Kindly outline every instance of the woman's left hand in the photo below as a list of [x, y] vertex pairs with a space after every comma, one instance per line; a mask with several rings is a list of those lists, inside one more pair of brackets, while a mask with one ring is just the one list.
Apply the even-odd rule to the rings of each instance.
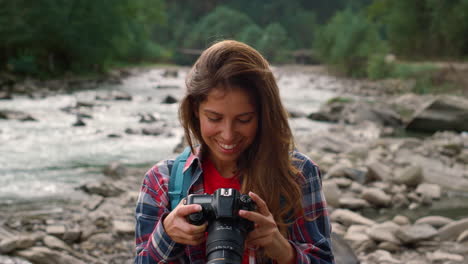
[[259, 196], [252, 192], [248, 193], [257, 206], [257, 211], [252, 211], [240, 210], [239, 213], [240, 216], [253, 222], [255, 226], [254, 230], [249, 233], [246, 239], [247, 246], [252, 247], [262, 247], [266, 255], [272, 259], [276, 260], [279, 263], [291, 263], [295, 257], [295, 252], [290, 243], [281, 234], [273, 217], [264, 201]]

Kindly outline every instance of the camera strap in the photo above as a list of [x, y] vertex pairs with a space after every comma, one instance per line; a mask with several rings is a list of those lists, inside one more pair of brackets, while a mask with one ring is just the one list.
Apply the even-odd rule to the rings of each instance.
[[186, 147], [182, 153], [175, 160], [172, 167], [169, 182], [169, 193], [168, 191], [170, 202], [171, 210], [175, 208], [186, 195], [187, 192], [190, 185], [191, 179], [191, 171], [192, 170], [188, 169], [184, 172], [183, 170], [185, 166], [186, 161], [190, 155], [191, 151], [191, 147]]

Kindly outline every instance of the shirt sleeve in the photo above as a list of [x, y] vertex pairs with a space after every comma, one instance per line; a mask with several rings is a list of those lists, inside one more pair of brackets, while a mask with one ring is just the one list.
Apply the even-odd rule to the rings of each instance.
[[334, 259], [331, 247], [331, 241], [330, 237], [331, 231], [331, 227], [325, 199], [322, 189], [321, 175], [318, 166], [305, 156], [299, 157], [302, 161], [298, 168], [302, 174], [304, 182], [302, 186], [303, 204], [304, 215], [297, 218], [289, 228], [289, 240], [296, 252], [296, 264], [311, 263], [334, 263]]
[[169, 214], [168, 184], [170, 172], [170, 168], [172, 167], [173, 161], [162, 161], [156, 165], [146, 173], [140, 191], [136, 207], [136, 228], [135, 232], [136, 238], [136, 251], [135, 264], [150, 263], [185, 263], [184, 258], [184, 245], [177, 243], [171, 239], [164, 229], [163, 224], [163, 218]]

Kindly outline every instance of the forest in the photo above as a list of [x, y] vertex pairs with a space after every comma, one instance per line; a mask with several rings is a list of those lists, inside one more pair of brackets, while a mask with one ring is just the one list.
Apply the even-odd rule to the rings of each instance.
[[137, 64], [174, 64], [191, 65], [198, 53], [214, 41], [222, 39], [234, 39], [248, 43], [260, 51], [274, 64], [295, 63], [293, 53], [304, 50], [312, 63], [323, 63], [331, 65], [348, 76], [359, 77], [382, 78], [395, 72], [384, 63], [389, 53], [402, 60], [415, 61], [433, 60], [466, 61], [468, 53], [468, 0], [439, 1], [435, 0], [357, 0], [353, 1], [337, 0], [288, 0], [235, 0], [57, 0], [0, 0], [0, 71], [16, 74], [44, 78], [59, 76], [69, 73], [105, 72], [108, 68]]

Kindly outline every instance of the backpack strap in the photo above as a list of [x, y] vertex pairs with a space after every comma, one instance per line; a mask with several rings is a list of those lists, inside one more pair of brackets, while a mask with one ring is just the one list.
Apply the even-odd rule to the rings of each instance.
[[170, 209], [173, 210], [186, 195], [191, 182], [191, 168], [187, 169], [185, 173], [183, 171], [186, 162], [191, 152], [191, 147], [186, 147], [183, 152], [176, 158], [172, 167], [169, 182], [169, 189]]

